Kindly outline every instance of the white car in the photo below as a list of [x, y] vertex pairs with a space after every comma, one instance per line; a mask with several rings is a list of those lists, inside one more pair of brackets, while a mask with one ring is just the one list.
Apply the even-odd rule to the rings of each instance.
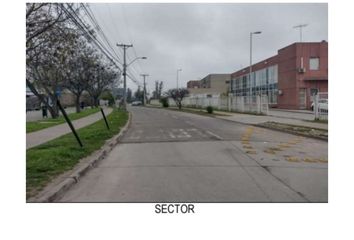
[[[318, 110], [321, 112], [328, 112], [328, 99], [322, 99], [318, 101]], [[313, 112], [314, 108], [314, 101], [311, 105], [311, 109]]]
[[131, 105], [134, 106], [138, 106], [142, 105], [142, 102], [140, 101], [133, 101]]

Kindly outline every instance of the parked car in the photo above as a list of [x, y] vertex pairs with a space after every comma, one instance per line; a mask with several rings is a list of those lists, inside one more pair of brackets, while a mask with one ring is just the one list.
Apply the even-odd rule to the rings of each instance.
[[[318, 111], [323, 112], [328, 112], [328, 99], [320, 99], [318, 102]], [[312, 102], [311, 107], [312, 112], [314, 109], [314, 102]]]
[[142, 102], [140, 101], [133, 101], [132, 104], [132, 106], [138, 106], [142, 105]]
[[26, 98], [26, 112], [31, 111], [37, 111], [41, 109], [40, 105], [40, 101], [37, 96], [31, 96]]

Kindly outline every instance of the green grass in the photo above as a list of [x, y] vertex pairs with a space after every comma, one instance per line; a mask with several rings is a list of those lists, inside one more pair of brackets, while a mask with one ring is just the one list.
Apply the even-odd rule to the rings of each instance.
[[[44, 129], [50, 127], [60, 124], [65, 123], [65, 120], [63, 116], [58, 117], [60, 118], [54, 119], [45, 119], [37, 121], [31, 122], [26, 122], [26, 133], [28, 133]], [[96, 113], [101, 110], [98, 108], [95, 108], [91, 109], [84, 109], [86, 110], [79, 112], [81, 113], [74, 113], [68, 114], [68, 117], [71, 119], [69, 120], [74, 120], [85, 117], [92, 114]]]
[[80, 147], [72, 133], [63, 136], [33, 148], [26, 150], [26, 196], [29, 198], [35, 195], [41, 190], [53, 179], [60, 174], [73, 168], [79, 161], [81, 159], [91, 154], [102, 146], [106, 140], [111, 138], [115, 135], [119, 133], [121, 127], [125, 125], [128, 119], [128, 113], [115, 109], [107, 118], [110, 126], [110, 130], [107, 129], [103, 119], [86, 127], [77, 130], [84, 147]]
[[328, 124], [328, 120], [324, 120], [316, 119], [314, 120], [303, 120], [305, 121], [317, 123]]

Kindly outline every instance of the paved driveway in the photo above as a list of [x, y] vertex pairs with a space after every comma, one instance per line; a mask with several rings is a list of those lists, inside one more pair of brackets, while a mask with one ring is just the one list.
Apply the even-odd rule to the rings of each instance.
[[328, 202], [327, 142], [306, 138], [209, 117], [161, 109], [138, 107], [129, 108], [133, 117], [132, 124], [122, 141], [98, 166], [90, 171], [82, 180], [66, 193], [60, 201], [65, 202]]

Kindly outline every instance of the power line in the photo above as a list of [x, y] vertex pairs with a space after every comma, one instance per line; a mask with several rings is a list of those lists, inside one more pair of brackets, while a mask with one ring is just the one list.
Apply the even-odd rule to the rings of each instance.
[[[121, 7], [124, 23], [126, 27], [128, 37], [130, 42], [133, 43], [132, 39], [132, 35], [129, 27], [127, 18], [125, 12], [125, 8], [123, 4], [122, 3]], [[134, 47], [133, 48], [133, 52], [135, 56], [136, 59], [138, 56], [136, 51]], [[140, 70], [140, 72], [144, 72], [141, 70], [143, 70], [139, 61], [138, 63]], [[129, 57], [128, 58], [129, 60]]]
[[[119, 60], [120, 60], [120, 58], [118, 54], [116, 53], [115, 48], [112, 47], [112, 45], [103, 31], [96, 18], [93, 12], [89, 6], [90, 5], [85, 6], [85, 4], [81, 3], [81, 4], [83, 8], [90, 20], [93, 25], [96, 26], [97, 29], [99, 34], [101, 34], [101, 38], [106, 42], [108, 47], [111, 49], [117, 58]], [[117, 61], [121, 64], [123, 64], [119, 61]]]
[[65, 4], [58, 4], [65, 13], [73, 22], [78, 28], [82, 30], [85, 35], [92, 40], [92, 41], [101, 52], [121, 71], [121, 69], [118, 64], [113, 60], [115, 60], [117, 61], [114, 56], [112, 56], [102, 43], [97, 39], [83, 21], [75, 12], [70, 5], [67, 4], [67, 5], [71, 10], [74, 14], [74, 15], [63, 5]]

